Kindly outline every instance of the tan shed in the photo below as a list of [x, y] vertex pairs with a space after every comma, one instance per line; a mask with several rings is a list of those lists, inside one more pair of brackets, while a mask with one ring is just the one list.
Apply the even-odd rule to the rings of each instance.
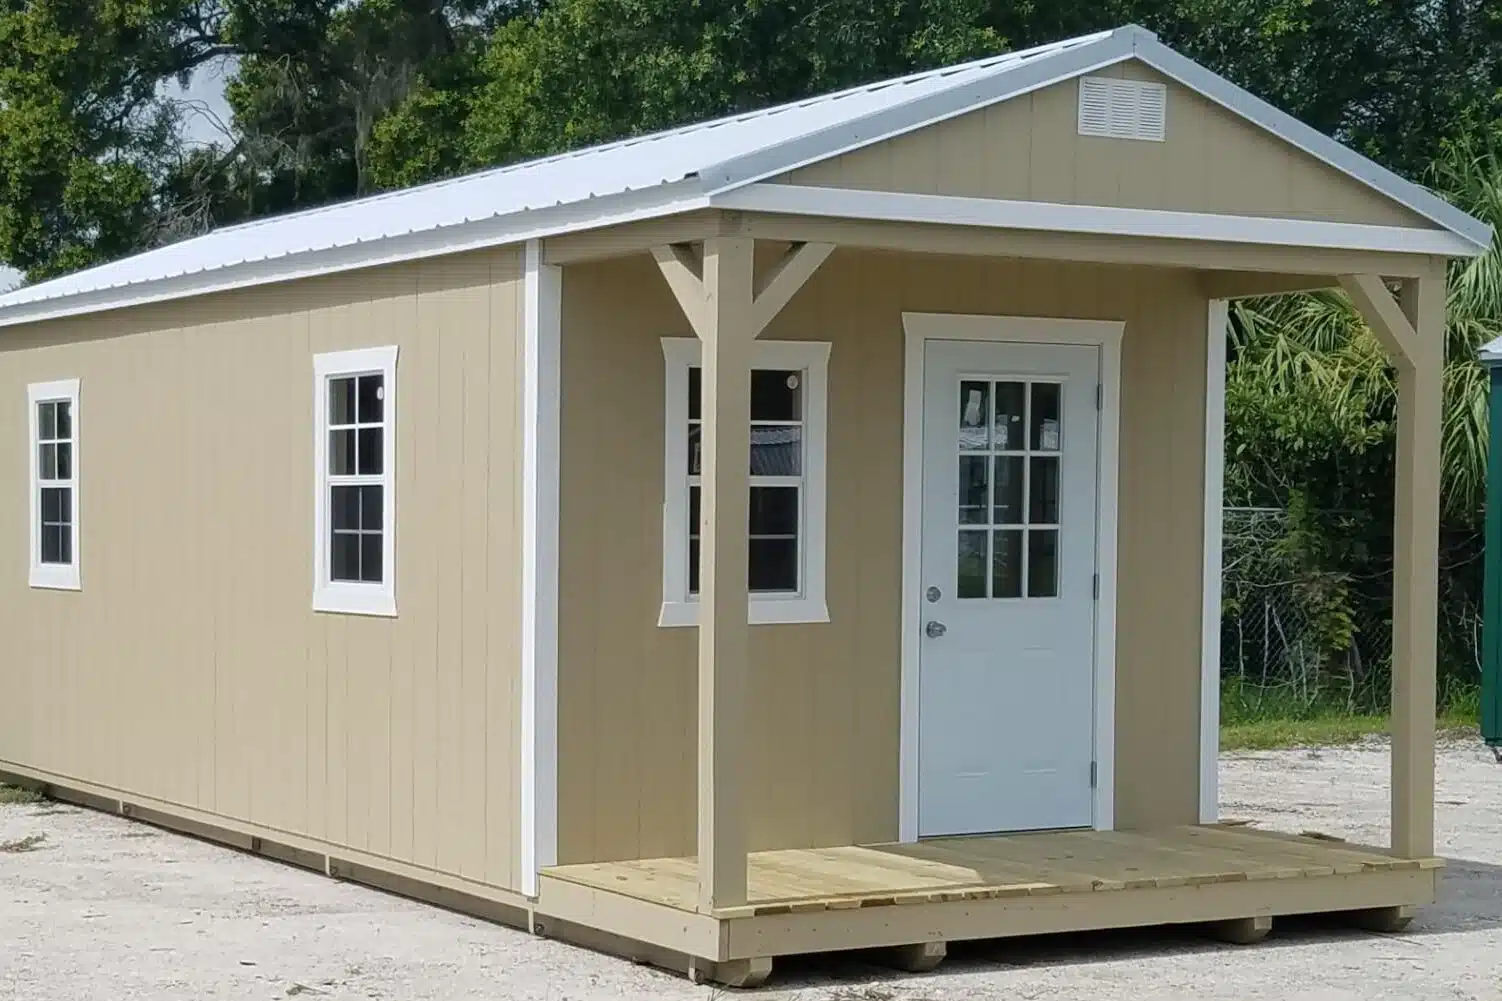
[[[1490, 229], [1128, 27], [609, 146], [225, 230], [0, 296], [0, 634], [0, 773], [105, 807], [738, 985], [760, 981], [776, 955], [881, 946], [911, 967], [937, 963], [948, 940], [1140, 924], [1217, 922], [1228, 937], [1255, 939], [1277, 915], [1341, 910], [1390, 927], [1433, 898], [1433, 737], [1440, 390], [1447, 259], [1482, 253]], [[1340, 285], [1351, 294], [1399, 368], [1392, 844], [1381, 850], [1219, 824], [1215, 783], [1224, 351], [1228, 297]]]

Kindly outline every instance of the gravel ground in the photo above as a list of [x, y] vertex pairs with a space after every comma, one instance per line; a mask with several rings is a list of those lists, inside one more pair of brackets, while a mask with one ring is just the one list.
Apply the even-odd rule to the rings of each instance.
[[[357, 999], [507, 999], [710, 998], [721, 992], [692, 986], [683, 979], [98, 813], [51, 804], [0, 806], [0, 998], [27, 999]], [[847, 956], [780, 964], [769, 987], [745, 995], [761, 1001], [953, 1001], [976, 999], [1284, 999], [1502, 998], [1502, 768], [1475, 742], [1441, 748], [1437, 807], [1440, 849], [1450, 860], [1439, 901], [1402, 936], [1376, 936], [1332, 924], [1281, 922], [1263, 945], [1239, 948], [1208, 942], [1179, 929], [1068, 936], [954, 947], [947, 962], [930, 975], [898, 975]], [[1387, 819], [1387, 752], [1381, 744], [1362, 747], [1235, 754], [1222, 759], [1223, 813], [1294, 831], [1313, 828], [1372, 844], [1384, 844]]]

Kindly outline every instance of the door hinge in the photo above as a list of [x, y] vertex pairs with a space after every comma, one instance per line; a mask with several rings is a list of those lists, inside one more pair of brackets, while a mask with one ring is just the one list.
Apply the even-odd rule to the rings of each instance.
[[1090, 784], [1090, 788], [1094, 789], [1097, 787], [1098, 775], [1098, 765], [1096, 761], [1092, 761], [1090, 764], [1089, 776]]
[[1095, 401], [1097, 411], [1101, 411], [1103, 408], [1103, 384], [1098, 383], [1096, 388]]
[[1094, 573], [1092, 580], [1092, 596], [1093, 600], [1099, 600], [1099, 592], [1100, 578], [1098, 573]]

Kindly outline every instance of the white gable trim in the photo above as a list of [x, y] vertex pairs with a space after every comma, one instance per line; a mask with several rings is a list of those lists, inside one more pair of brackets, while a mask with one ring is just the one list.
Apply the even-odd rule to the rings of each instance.
[[915, 223], [1054, 232], [1446, 256], [1475, 256], [1476, 250], [1467, 239], [1451, 231], [1258, 217], [874, 191], [761, 183], [713, 196], [711, 205], [718, 208], [887, 222]]

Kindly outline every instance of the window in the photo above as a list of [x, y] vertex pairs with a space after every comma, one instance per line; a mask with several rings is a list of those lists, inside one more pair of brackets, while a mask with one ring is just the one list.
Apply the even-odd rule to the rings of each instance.
[[78, 430], [79, 381], [75, 379], [29, 385], [28, 392], [30, 443], [30, 585], [38, 588], [79, 589]]
[[394, 561], [394, 466], [397, 350], [395, 346], [315, 355], [315, 569], [314, 606], [315, 610], [389, 616], [395, 614]]
[[[751, 434], [748, 584], [751, 594], [750, 623], [822, 622], [828, 619], [825, 597], [825, 404], [829, 347], [828, 343], [757, 341], [754, 351], [751, 390]], [[664, 600], [659, 625], [682, 626], [697, 624], [699, 577], [701, 403], [700, 343], [697, 339], [664, 338], [667, 371], [664, 536]]]
[[959, 453], [957, 597], [962, 598], [1057, 598], [1059, 570], [1061, 427], [1061, 384], [1054, 381], [1031, 381], [963, 379], [960, 383], [957, 445]]

